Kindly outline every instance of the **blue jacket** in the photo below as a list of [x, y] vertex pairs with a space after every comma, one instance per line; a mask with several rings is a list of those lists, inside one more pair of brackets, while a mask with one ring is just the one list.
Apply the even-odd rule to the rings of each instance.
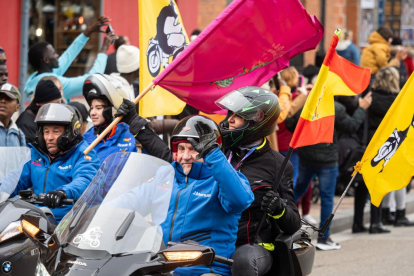
[[344, 40], [346, 41], [339, 42], [337, 47], [336, 49], [338, 54], [346, 59], [359, 66], [360, 66], [360, 54], [359, 50], [356, 46], [356, 45], [351, 42], [353, 41], [348, 40]]
[[[254, 199], [249, 183], [243, 174], [233, 169], [221, 151], [217, 148], [205, 156], [205, 163], [198, 162], [193, 163], [191, 171], [188, 176], [184, 175], [181, 165], [177, 162], [172, 163], [176, 173], [168, 214], [166, 220], [162, 225], [164, 242], [172, 241], [177, 242], [187, 240], [194, 240], [203, 245], [213, 247], [218, 255], [230, 258], [234, 252], [238, 228], [238, 221], [243, 211], [250, 206]], [[225, 265], [214, 263], [209, 268], [201, 266], [175, 269], [175, 273], [182, 276], [193, 276], [211, 272], [210, 268], [217, 274], [231, 276], [230, 268]]]
[[[105, 141], [101, 140], [95, 147], [94, 150], [96, 151], [100, 161], [102, 163], [110, 154], [124, 151], [129, 152], [137, 152], [137, 149], [135, 145], [135, 140], [134, 136], [130, 133], [128, 124], [123, 123], [119, 123], [116, 127], [115, 134]], [[97, 135], [94, 135], [94, 128], [92, 128], [85, 132], [83, 136], [84, 140], [90, 144], [96, 139]]]
[[107, 60], [107, 55], [99, 52], [93, 66], [88, 73], [77, 77], [68, 78], [63, 76], [66, 72], [74, 60], [78, 55], [89, 40], [90, 39], [83, 34], [80, 34], [73, 42], [68, 48], [59, 58], [59, 67], [52, 70], [53, 72], [38, 74], [37, 71], [31, 74], [28, 79], [24, 89], [24, 92], [30, 95], [34, 93], [37, 84], [39, 80], [46, 76], [54, 76], [58, 78], [62, 84], [65, 98], [68, 99], [75, 96], [82, 95], [82, 90], [83, 84], [85, 80], [90, 74], [99, 73], [103, 73], [105, 69]]
[[[28, 145], [31, 149], [31, 160], [25, 164], [25, 165], [14, 195], [18, 191], [33, 188], [35, 194], [46, 193], [56, 190], [63, 190], [67, 195], [69, 199], [77, 200], [82, 194], [94, 177], [100, 165], [100, 163], [95, 151], [93, 150], [86, 156], [82, 153], [88, 146], [87, 141], [82, 141], [63, 156], [57, 158], [51, 162], [48, 156], [41, 152], [38, 148], [31, 144]], [[64, 207], [51, 209], [55, 217], [59, 222], [67, 212], [69, 212], [72, 206], [66, 206]]]
[[11, 120], [8, 129], [5, 128], [2, 122], [0, 122], [0, 147], [22, 147], [26, 146], [25, 137], [24, 133], [17, 127], [16, 123]]

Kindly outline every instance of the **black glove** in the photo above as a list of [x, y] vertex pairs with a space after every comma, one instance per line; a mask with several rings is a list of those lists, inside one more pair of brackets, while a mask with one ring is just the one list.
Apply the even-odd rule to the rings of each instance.
[[268, 191], [264, 197], [263, 198], [261, 206], [261, 209], [266, 212], [270, 215], [272, 216], [276, 216], [282, 214], [286, 206], [286, 204], [280, 197], [278, 193], [272, 190], [273, 191]]
[[59, 206], [62, 199], [66, 199], [67, 197], [66, 193], [63, 191], [59, 190], [57, 191], [51, 191], [47, 193], [44, 199], [44, 202], [48, 207], [53, 208]]
[[195, 128], [200, 138], [199, 137], [200, 142], [198, 143], [192, 138], [187, 139], [198, 153], [200, 153], [195, 157], [198, 159], [203, 158], [211, 151], [217, 147], [218, 147], [218, 145], [216, 141], [216, 135], [211, 127], [204, 123], [200, 121], [199, 120], [195, 126]]
[[116, 117], [123, 116], [122, 120], [120, 121], [127, 123], [130, 127], [130, 132], [134, 135], [138, 133], [148, 122], [143, 118], [138, 115], [137, 110], [137, 109], [134, 103], [124, 98], [122, 103], [118, 109], [114, 116]]

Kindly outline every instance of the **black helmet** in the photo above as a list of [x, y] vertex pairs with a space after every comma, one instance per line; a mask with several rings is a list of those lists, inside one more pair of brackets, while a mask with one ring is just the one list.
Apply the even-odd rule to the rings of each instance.
[[[83, 95], [90, 106], [93, 99], [97, 99], [104, 100], [108, 106], [104, 109], [103, 114], [104, 117], [107, 122], [111, 122], [113, 118], [113, 113], [117, 110], [122, 103], [124, 98], [133, 101], [133, 100], [122, 83], [118, 80], [110, 76], [103, 74], [91, 74], [85, 81], [83, 87]], [[116, 110], [113, 110], [114, 107]]]
[[[257, 87], [250, 86], [235, 90], [229, 93], [215, 102], [221, 108], [229, 111], [225, 119], [219, 124], [221, 132], [223, 136], [223, 147], [226, 148], [236, 147], [240, 145], [248, 145], [276, 131], [277, 121], [280, 114], [280, 108], [277, 96], [270, 91]], [[228, 118], [234, 113], [245, 119], [245, 124], [238, 128], [230, 130], [229, 127]]]
[[57, 142], [57, 146], [61, 151], [65, 152], [69, 150], [74, 146], [80, 141], [82, 140], [81, 132], [82, 118], [80, 112], [75, 108], [71, 106], [65, 104], [55, 103], [50, 103], [44, 105], [40, 108], [36, 117], [34, 121], [38, 126], [36, 135], [37, 141], [40, 147], [43, 151], [47, 150], [45, 141], [43, 135], [43, 125], [61, 125], [65, 126], [65, 130], [62, 135], [58, 137]]
[[183, 141], [187, 141], [187, 138], [194, 138], [197, 142], [199, 139], [199, 135], [196, 130], [195, 125], [200, 121], [206, 124], [215, 132], [216, 136], [216, 140], [220, 149], [222, 144], [222, 140], [220, 130], [218, 126], [214, 121], [207, 117], [200, 115], [192, 115], [184, 118], [177, 124], [172, 133], [170, 141], [172, 150], [174, 154], [174, 158], [175, 160], [175, 155], [177, 151], [178, 142], [179, 143]]

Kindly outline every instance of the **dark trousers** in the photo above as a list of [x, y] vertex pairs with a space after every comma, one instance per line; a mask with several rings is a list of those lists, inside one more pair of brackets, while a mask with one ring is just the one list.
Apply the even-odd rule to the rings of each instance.
[[[364, 182], [360, 182], [356, 188], [355, 192], [354, 211], [354, 224], [362, 225], [363, 223], [364, 209], [369, 192]], [[379, 224], [381, 221], [381, 205], [379, 208], [371, 204], [371, 225], [375, 224]]]
[[271, 269], [272, 265], [273, 258], [271, 252], [265, 249], [261, 246], [257, 244], [252, 245], [246, 244], [237, 248], [232, 257], [234, 261], [232, 268], [232, 275], [261, 276], [267, 273]]

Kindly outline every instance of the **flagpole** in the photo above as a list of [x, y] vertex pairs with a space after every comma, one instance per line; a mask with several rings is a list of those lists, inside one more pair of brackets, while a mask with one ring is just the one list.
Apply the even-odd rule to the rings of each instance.
[[[84, 150], [86, 151], [82, 152], [86, 155], [106, 136], [113, 128], [114, 127], [122, 120], [123, 116], [122, 116], [115, 118], [111, 124]], [[150, 91], [154, 89], [155, 86], [152, 81], [134, 100], [135, 105], [136, 104]]]
[[[293, 147], [289, 147], [288, 151], [285, 157], [280, 170], [277, 176], [276, 181], [277, 184], [273, 186], [273, 190], [276, 192], [281, 182], [284, 172], [286, 168], [291, 155], [293, 151]], [[264, 212], [253, 239], [252, 238], [251, 244], [253, 245], [258, 239], [259, 234], [267, 215], [267, 214], [268, 213]]]
[[333, 218], [337, 210], [343, 199], [347, 193], [350, 187], [358, 173], [358, 171], [355, 171], [352, 178], [349, 183], [342, 195], [335, 207], [333, 211], [327, 219], [323, 225], [321, 229], [318, 230], [319, 234], [317, 235], [321, 238], [322, 238]]

